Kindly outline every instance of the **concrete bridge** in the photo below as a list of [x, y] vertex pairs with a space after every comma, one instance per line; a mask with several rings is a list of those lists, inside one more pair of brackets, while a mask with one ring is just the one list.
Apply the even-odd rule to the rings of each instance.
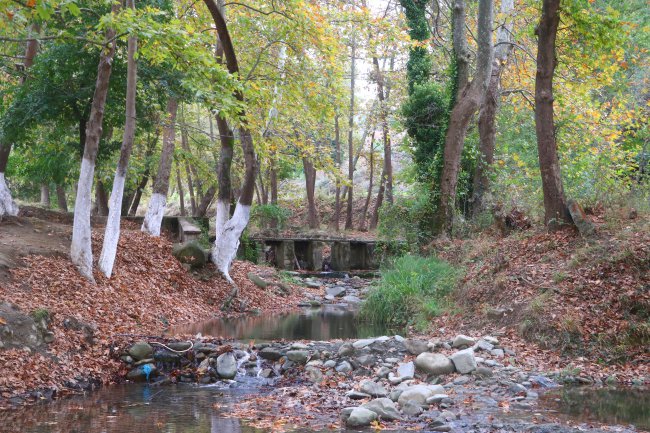
[[[379, 264], [376, 255], [376, 241], [355, 239], [332, 239], [320, 238], [316, 239], [297, 237], [268, 237], [254, 236], [250, 239], [259, 244], [264, 255], [264, 261], [280, 269], [291, 270], [308, 270], [319, 271], [325, 269], [337, 271], [345, 271], [359, 269], [377, 269]], [[329, 258], [325, 256], [328, 249], [330, 253]]]

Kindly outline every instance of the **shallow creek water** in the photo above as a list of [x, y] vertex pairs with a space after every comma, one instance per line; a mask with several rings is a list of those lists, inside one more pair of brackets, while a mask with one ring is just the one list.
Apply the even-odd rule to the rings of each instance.
[[[157, 387], [146, 384], [131, 384], [106, 387], [98, 391], [44, 405], [0, 412], [0, 432], [62, 433], [66, 432], [93, 433], [97, 432], [114, 433], [202, 432], [217, 433], [259, 433], [272, 430], [261, 430], [250, 427], [238, 419], [228, 417], [229, 406], [236, 402], [250, 399], [267, 392], [269, 381], [249, 374], [243, 370], [231, 384], [207, 385], [181, 384]], [[244, 342], [266, 340], [311, 340], [358, 339], [391, 334], [380, 326], [358, 321], [356, 307], [335, 303], [318, 308], [307, 308], [288, 314], [250, 316], [236, 319], [220, 319], [174, 328], [170, 334], [195, 334], [240, 340]], [[650, 429], [650, 395], [648, 391], [576, 389], [566, 388], [541, 396], [539, 412], [558, 413], [561, 417], [581, 422], [598, 422], [623, 425], [633, 424], [639, 429]], [[517, 425], [520, 415], [511, 412], [512, 420], [504, 420], [510, 429], [490, 430], [492, 412], [483, 411], [472, 416], [488, 428], [473, 431], [519, 431]], [[466, 430], [453, 428], [454, 433]], [[296, 430], [304, 433], [316, 430]], [[570, 430], [551, 430], [558, 433]], [[531, 418], [529, 413], [521, 417]]]

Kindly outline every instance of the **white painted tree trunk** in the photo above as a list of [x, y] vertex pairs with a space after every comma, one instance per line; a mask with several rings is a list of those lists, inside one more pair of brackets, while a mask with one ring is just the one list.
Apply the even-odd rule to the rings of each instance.
[[166, 195], [158, 193], [154, 193], [151, 198], [146, 212], [141, 230], [153, 236], [160, 236], [161, 223], [164, 215], [166, 204]]
[[6, 183], [5, 178], [5, 174], [2, 172], [0, 172], [0, 217], [5, 215], [10, 216], [14, 216], [18, 215], [19, 209], [18, 207], [12, 198], [11, 193]]
[[92, 258], [90, 218], [91, 214], [92, 190], [95, 164], [85, 157], [82, 160], [79, 180], [77, 189], [74, 212], [73, 230], [71, 248], [71, 257], [72, 261], [77, 267], [81, 275], [94, 282], [92, 271], [93, 260]]
[[125, 177], [119, 174], [119, 167], [113, 180], [113, 187], [109, 203], [109, 213], [106, 224], [102, 250], [98, 264], [100, 270], [109, 278], [111, 277], [117, 250], [120, 233], [121, 206], [123, 198], [123, 194], [125, 181]]
[[224, 227], [227, 222], [229, 218], [230, 203], [228, 201], [218, 200], [216, 206], [215, 232], [216, 237], [214, 238], [216, 239], [220, 238], [223, 231]]
[[233, 216], [223, 226], [221, 233], [217, 237], [211, 253], [211, 257], [213, 262], [229, 283], [235, 284], [229, 274], [229, 270], [232, 263], [235, 258], [240, 242], [240, 237], [249, 222], [251, 206], [242, 204], [238, 201]]

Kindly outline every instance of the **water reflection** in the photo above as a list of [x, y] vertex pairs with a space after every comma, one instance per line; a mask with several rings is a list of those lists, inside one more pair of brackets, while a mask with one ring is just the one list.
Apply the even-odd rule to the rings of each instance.
[[569, 387], [547, 394], [542, 398], [546, 405], [572, 418], [582, 421], [597, 421], [605, 423], [622, 425], [631, 424], [641, 429], [650, 429], [650, 390], [644, 389], [598, 389], [583, 387]]
[[298, 312], [284, 314], [251, 316], [227, 319], [215, 319], [205, 322], [177, 327], [170, 330], [169, 334], [193, 334], [200, 333], [205, 336], [209, 336], [225, 338], [265, 340], [288, 339], [329, 340], [334, 339], [375, 337], [387, 334], [388, 330], [384, 326], [358, 321], [357, 312], [346, 307], [330, 305], [315, 309], [305, 309]]

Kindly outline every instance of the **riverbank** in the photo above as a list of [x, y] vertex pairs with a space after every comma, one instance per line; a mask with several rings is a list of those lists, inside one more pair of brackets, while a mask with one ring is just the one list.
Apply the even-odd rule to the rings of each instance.
[[[110, 280], [95, 272], [96, 286], [81, 277], [65, 255], [60, 254], [20, 256], [20, 263], [6, 270], [0, 288], [0, 405], [4, 408], [53, 398], [121, 380], [124, 370], [114, 353], [114, 347], [136, 335], [160, 335], [165, 328], [226, 315], [287, 311], [295, 308], [303, 298], [292, 285], [278, 280], [275, 270], [238, 261], [234, 263], [231, 274], [239, 289], [237, 300], [222, 311], [223, 302], [231, 296], [232, 287], [216, 274], [212, 265], [198, 272], [191, 272], [172, 256], [172, 243], [163, 237], [153, 238], [127, 227], [120, 239], [114, 274]], [[64, 244], [67, 233], [64, 225], [44, 232], [35, 227], [41, 220], [2, 221], [3, 242], [9, 225], [21, 224], [19, 228], [36, 232], [33, 237], [51, 238], [49, 243]], [[273, 284], [260, 288], [249, 279], [248, 273], [256, 273]], [[101, 245], [102, 235], [100, 231], [93, 231], [93, 246]]]

